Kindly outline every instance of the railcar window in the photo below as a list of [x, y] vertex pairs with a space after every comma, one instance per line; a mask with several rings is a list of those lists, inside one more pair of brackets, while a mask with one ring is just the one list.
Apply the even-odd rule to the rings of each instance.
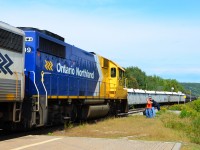
[[111, 68], [111, 77], [116, 77], [116, 68]]
[[17, 34], [1, 29], [0, 30], [0, 47], [6, 49], [10, 50], [11, 51], [22, 53], [23, 49], [23, 36]]
[[59, 44], [49, 40], [45, 39], [41, 37], [39, 39], [39, 50], [46, 53], [56, 56], [60, 57], [65, 58], [66, 54], [65, 46]]

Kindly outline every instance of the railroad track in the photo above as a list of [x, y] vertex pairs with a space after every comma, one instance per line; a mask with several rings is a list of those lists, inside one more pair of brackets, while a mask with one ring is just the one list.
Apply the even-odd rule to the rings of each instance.
[[135, 109], [130, 109], [128, 113], [129, 114], [133, 114], [142, 112], [146, 109], [144, 108], [139, 108]]
[[129, 113], [121, 113], [116, 116], [128, 116], [126, 115], [136, 114], [144, 111], [146, 109], [144, 108], [138, 108], [136, 109], [131, 109], [127, 112]]

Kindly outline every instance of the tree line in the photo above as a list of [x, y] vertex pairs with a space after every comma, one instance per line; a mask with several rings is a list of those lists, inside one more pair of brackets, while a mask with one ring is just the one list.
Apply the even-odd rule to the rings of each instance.
[[200, 83], [181, 83], [182, 86], [183, 84], [183, 88], [184, 87], [186, 91], [188, 91], [187, 95], [188, 94], [191, 94], [189, 93], [190, 91], [192, 95], [199, 97], [200, 95]]
[[162, 91], [172, 91], [176, 92], [180, 91], [184, 93], [185, 93], [189, 92], [185, 90], [183, 86], [177, 80], [173, 79], [164, 79], [160, 77], [155, 75], [151, 76], [146, 75], [146, 73], [137, 67], [134, 67], [133, 66], [125, 68], [126, 72], [125, 73], [125, 78], [127, 78], [126, 87], [128, 88], [141, 89], [145, 90]]

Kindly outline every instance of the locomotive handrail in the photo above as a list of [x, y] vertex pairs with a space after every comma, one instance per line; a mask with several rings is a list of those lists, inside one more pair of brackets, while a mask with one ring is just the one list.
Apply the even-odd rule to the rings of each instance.
[[41, 79], [42, 84], [45, 91], [45, 97], [46, 95], [45, 100], [46, 104], [45, 102], [46, 106], [47, 109], [48, 106], [47, 94], [48, 95], [46, 88], [44, 84], [44, 75], [47, 74], [52, 74], [48, 72], [43, 72], [42, 70], [41, 74], [42, 78]]
[[37, 101], [38, 99], [37, 103], [37, 107], [36, 111], [39, 111], [39, 101], [40, 103], [39, 95], [39, 91], [35, 81], [35, 72], [34, 71], [30, 71], [32, 74], [33, 72], [34, 80], [34, 84], [37, 91], [38, 98]]

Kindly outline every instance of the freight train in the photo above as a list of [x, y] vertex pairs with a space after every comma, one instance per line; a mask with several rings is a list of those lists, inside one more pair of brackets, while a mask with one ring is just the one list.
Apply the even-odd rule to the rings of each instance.
[[116, 115], [119, 113], [128, 113], [127, 90], [123, 88], [124, 82], [124, 69], [114, 62], [93, 52], [89, 52], [66, 43], [63, 37], [48, 31], [30, 27], [22, 27], [16, 28], [0, 21], [0, 129], [14, 129], [22, 128], [27, 129], [35, 127], [51, 125], [61, 123], [66, 120], [76, 121], [79, 120], [84, 120], [101, 117], [108, 115]]
[[127, 97], [128, 101], [129, 107], [132, 107], [133, 104], [136, 108], [137, 105], [145, 105], [147, 103], [146, 99], [150, 96], [157, 102], [162, 105], [175, 104], [175, 103], [180, 104], [178, 103], [183, 103], [187, 102], [187, 97], [184, 93], [180, 92], [176, 92], [158, 91], [151, 91], [139, 89], [127, 89], [128, 95]]

